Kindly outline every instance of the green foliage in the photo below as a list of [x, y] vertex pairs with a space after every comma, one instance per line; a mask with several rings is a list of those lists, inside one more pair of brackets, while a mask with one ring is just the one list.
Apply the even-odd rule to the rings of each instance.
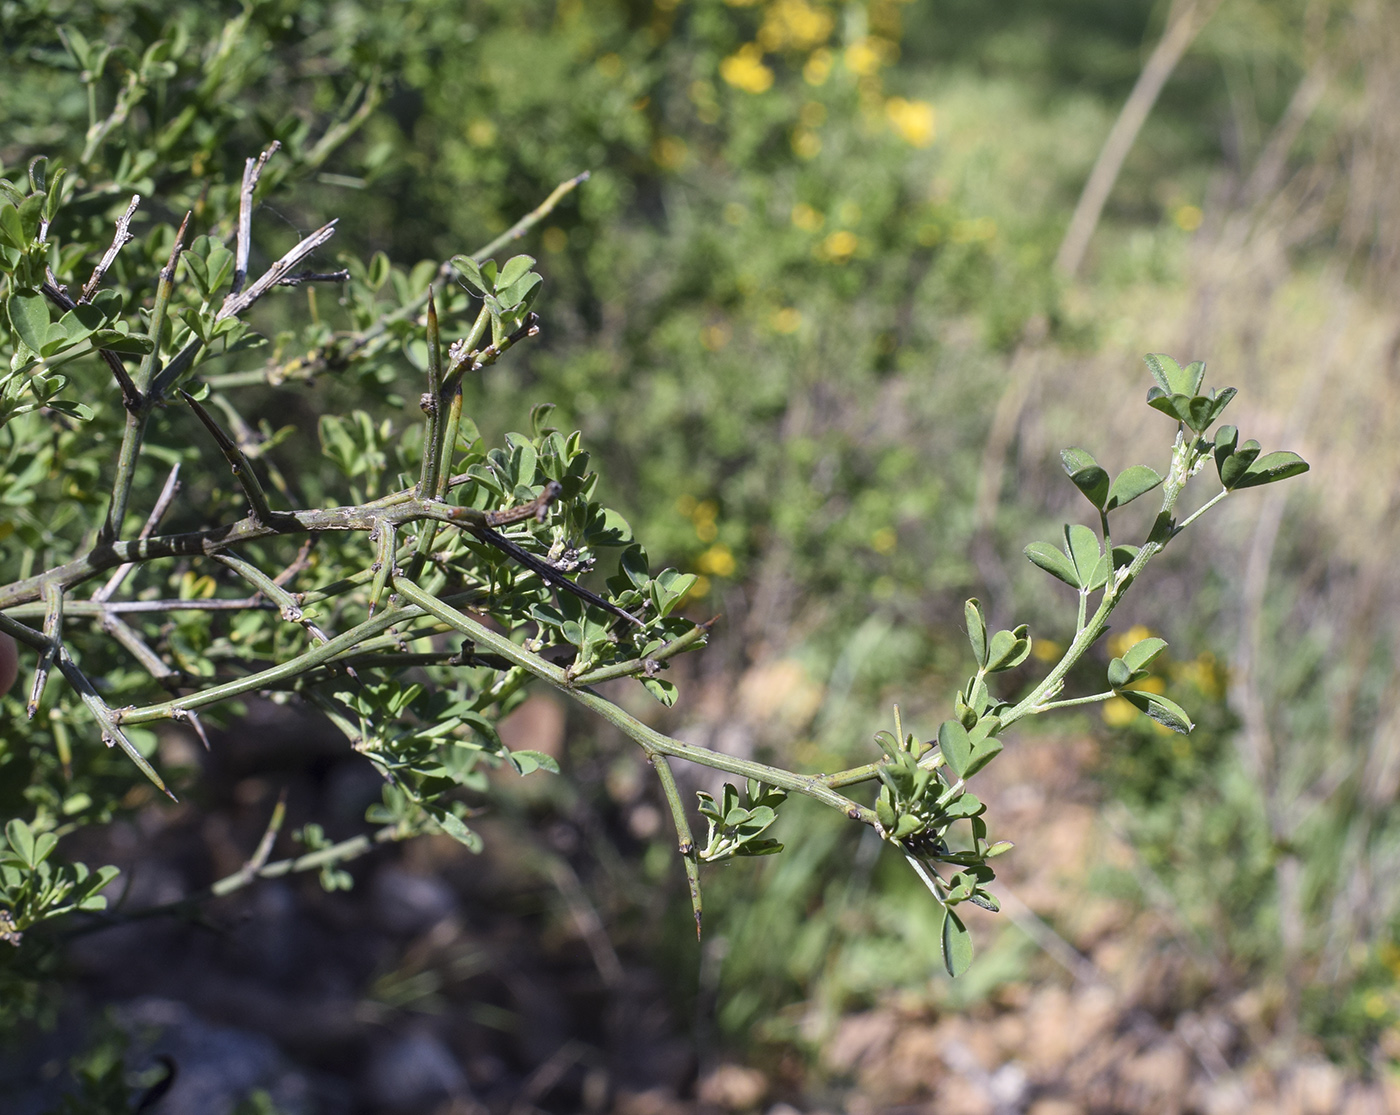
[[[1052, 207], [1022, 204], [1026, 173], [989, 173], [932, 148], [931, 88], [893, 57], [927, 57], [963, 37], [980, 66], [1024, 68], [1033, 83], [1064, 68], [1112, 90], [1135, 75], [1147, 6], [1072, 4], [1087, 46], [1073, 52], [1022, 4], [990, 26], [966, 5], [948, 5], [936, 36], [892, 5], [811, 6], [807, 32], [778, 27], [773, 6], [484, 3], [415, 2], [383, 8], [260, 2], [228, 19], [184, 4], [72, 5], [59, 38], [41, 5], [14, 6], [5, 32], [32, 60], [0, 96], [19, 143], [68, 167], [12, 170], [0, 222], [12, 364], [0, 390], [3, 580], [19, 585], [134, 532], [172, 464], [187, 488], [167, 514], [173, 533], [244, 521], [279, 528], [293, 507], [325, 513], [304, 564], [291, 529], [249, 536], [219, 552], [146, 559], [109, 600], [183, 605], [150, 616], [63, 592], [7, 599], [5, 615], [37, 622], [63, 678], [39, 687], [35, 720], [20, 728], [20, 701], [6, 699], [0, 777], [6, 812], [56, 835], [113, 815], [131, 770], [100, 736], [177, 790], [143, 724], [171, 715], [217, 723], [252, 692], [313, 702], [386, 777], [375, 839], [442, 830], [475, 847], [465, 803], [499, 762], [525, 775], [551, 765], [537, 752], [507, 753], [494, 729], [534, 677], [581, 695], [590, 682], [630, 676], [666, 707], [679, 695], [660, 668], [706, 636], [676, 613], [759, 573], [815, 643], [843, 641], [876, 604], [897, 636], [928, 621], [927, 584], [964, 594], [966, 530], [948, 513], [975, 479], [965, 461], [993, 382], [976, 356], [949, 354], [948, 324], [964, 323], [994, 351], [1037, 316], [1070, 330], [1044, 266], [1059, 230]], [[1052, 684], [1015, 703], [1033, 645], [1024, 624], [993, 632], [975, 600], [964, 609], [975, 664], [931, 741], [896, 728], [877, 739], [886, 758], [855, 770], [880, 796], [856, 815], [906, 854], [941, 904], [919, 942], [961, 973], [972, 957], [958, 904], [990, 903], [991, 859], [1010, 845], [989, 841], [981, 802], [962, 785], [995, 758], [1012, 715], [1119, 696], [1178, 731], [1192, 718], [1165, 696], [1137, 689], [1154, 651], [1134, 647], [1109, 664], [1108, 692], [1060, 701]], [[1137, 464], [1113, 476], [1082, 449], [1065, 450], [1064, 467], [1100, 517], [1026, 553], [1080, 595], [1076, 642], [1048, 677], [1066, 679], [1129, 584], [1176, 530], [1166, 497], [1211, 455], [1225, 491], [1286, 478], [1307, 466], [1222, 430], [1203, 443], [1233, 391], [1199, 395], [1203, 367], [1153, 357], [1154, 407], [1189, 429], [1166, 476]], [[234, 312], [240, 161], [277, 139], [283, 148], [264, 168], [254, 197], [301, 230], [336, 215], [354, 247], [333, 298], [314, 283]], [[731, 763], [748, 796], [701, 801], [711, 832], [690, 861], [778, 851], [769, 834], [793, 771]], [[147, 197], [102, 286], [67, 310], [43, 293], [46, 266], [69, 290], [83, 289], [133, 191]], [[1163, 516], [1140, 548], [1114, 543], [1107, 516], [1165, 484]], [[1032, 176], [1049, 195], [1079, 174], [1053, 105], [1032, 129], [1056, 139]], [[340, 863], [366, 845], [334, 845], [312, 824], [297, 862], [331, 889], [349, 884]], [[99, 350], [136, 364], [135, 385], [159, 398], [135, 436]], [[562, 182], [524, 227], [532, 255], [460, 250], [494, 235]], [[803, 821], [783, 860], [818, 870], [819, 823]], [[279, 259], [290, 243], [262, 210], [255, 223], [254, 260]], [[466, 524], [506, 508], [523, 516], [496, 529], [514, 553]], [[555, 583], [531, 559], [576, 582], [600, 561], [593, 600]], [[558, 431], [537, 411], [522, 434], [525, 394], [558, 402]], [[824, 803], [846, 812], [843, 775], [826, 775]], [[189, 246], [178, 251], [176, 228], [192, 209]], [[644, 749], [670, 744], [629, 724]], [[1211, 90], [1195, 81], [1187, 120]], [[122, 474], [118, 444], [140, 450]], [[818, 879], [792, 888], [818, 903]], [[184, 414], [182, 386], [204, 410]]]
[[8, 822], [5, 828], [6, 847], [0, 850], [0, 939], [18, 946], [24, 930], [38, 922], [63, 915], [75, 910], [103, 910], [107, 899], [99, 893], [119, 872], [110, 865], [92, 873], [84, 864], [67, 865], [50, 862], [59, 840], [52, 832], [35, 833], [24, 820], [17, 818]]

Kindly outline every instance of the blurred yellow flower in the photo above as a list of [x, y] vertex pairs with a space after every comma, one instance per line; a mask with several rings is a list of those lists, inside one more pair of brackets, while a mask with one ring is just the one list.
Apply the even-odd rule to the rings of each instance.
[[720, 64], [720, 75], [727, 84], [751, 94], [761, 94], [772, 86], [774, 79], [773, 71], [763, 63], [763, 52], [757, 43], [744, 44], [735, 54], [724, 59]]
[[696, 568], [703, 574], [724, 577], [732, 576], [736, 568], [736, 562], [729, 548], [721, 543], [716, 543], [699, 556], [696, 563]]
[[875, 531], [871, 537], [870, 545], [878, 554], [887, 555], [896, 550], [897, 542], [897, 533], [893, 527], [884, 527]]
[[886, 116], [894, 130], [910, 145], [921, 148], [929, 146], [933, 141], [935, 133], [935, 111], [933, 105], [923, 101], [911, 101], [901, 97], [892, 97], [885, 103]]
[[766, 50], [775, 51], [785, 49], [809, 50], [827, 41], [835, 26], [834, 16], [829, 12], [812, 6], [804, 0], [773, 0], [766, 9], [763, 23], [758, 34], [758, 41]]
[[955, 222], [950, 233], [950, 239], [955, 243], [974, 243], [992, 240], [996, 237], [998, 229], [995, 221], [987, 217], [982, 217], [962, 220]]
[[472, 145], [482, 147], [487, 146], [494, 142], [497, 133], [495, 126], [491, 121], [483, 118], [478, 118], [471, 121], [467, 127], [467, 138]]
[[615, 53], [608, 53], [599, 57], [595, 64], [600, 74], [609, 79], [618, 77], [624, 69], [623, 63], [619, 55]]
[[821, 227], [824, 221], [823, 215], [810, 205], [800, 202], [793, 206], [791, 213], [791, 221], [794, 226], [804, 231], [815, 231]]
[[1121, 657], [1136, 644], [1152, 636], [1151, 630], [1143, 625], [1139, 624], [1131, 627], [1126, 631], [1109, 637], [1107, 645], [1111, 655], [1115, 657]]
[[791, 143], [794, 154], [803, 159], [811, 159], [821, 152], [822, 141], [819, 135], [812, 131], [800, 127], [793, 134]]
[[1197, 230], [1203, 222], [1203, 211], [1195, 205], [1186, 204], [1178, 207], [1173, 213], [1172, 218], [1175, 224], [1184, 231], [1193, 232]]
[[812, 53], [803, 67], [803, 76], [808, 85], [819, 86], [825, 83], [829, 76], [833, 65], [833, 56], [830, 49], [822, 47]]
[[715, 352], [720, 351], [726, 347], [732, 335], [730, 327], [726, 322], [712, 322], [701, 329], [701, 343], [708, 351]]
[[853, 233], [847, 230], [839, 230], [830, 234], [821, 245], [822, 254], [837, 262], [845, 262], [854, 254], [859, 245], [858, 237]]
[[792, 307], [786, 307], [775, 312], [772, 318], [772, 323], [774, 330], [782, 334], [792, 334], [797, 332], [802, 323], [802, 315], [800, 311]]
[[718, 510], [718, 504], [713, 500], [707, 499], [696, 504], [691, 514], [692, 521], [698, 538], [704, 542], [713, 542], [717, 535], [717, 527], [716, 522]]
[[563, 251], [568, 246], [568, 233], [563, 229], [557, 226], [552, 226], [545, 229], [541, 235], [541, 243], [545, 250], [553, 255]]
[[661, 168], [665, 170], [677, 170], [683, 167], [688, 159], [688, 149], [684, 141], [677, 137], [671, 136], [662, 136], [655, 141], [652, 150], [653, 161]]
[[846, 48], [844, 55], [845, 64], [850, 71], [859, 76], [869, 76], [875, 74], [881, 67], [883, 60], [883, 52], [875, 40], [868, 37], [856, 41]]
[[1133, 722], [1139, 714], [1139, 710], [1124, 698], [1115, 696], [1104, 703], [1102, 711], [1102, 719], [1108, 726], [1118, 728], [1125, 727]]

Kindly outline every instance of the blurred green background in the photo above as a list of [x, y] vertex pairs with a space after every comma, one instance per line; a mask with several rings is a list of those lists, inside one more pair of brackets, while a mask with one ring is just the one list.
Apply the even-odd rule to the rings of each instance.
[[[173, 71], [103, 143], [114, 186], [186, 204], [275, 136], [286, 143], [290, 169], [260, 218], [266, 256], [293, 234], [339, 216], [338, 250], [362, 259], [380, 250], [404, 268], [482, 244], [580, 170], [592, 176], [523, 242], [545, 276], [542, 338], [467, 386], [467, 406], [488, 439], [523, 426], [533, 402], [555, 402], [554, 423], [583, 430], [611, 494], [657, 562], [701, 574], [688, 614], [723, 616], [710, 647], [689, 664], [667, 728], [691, 741], [813, 768], [864, 761], [892, 703], [931, 734], [966, 666], [960, 601], [979, 594], [998, 623], [1025, 622], [1045, 641], [1072, 634], [1073, 610], [1019, 554], [1084, 511], [1055, 454], [1083, 444], [1112, 468], [1165, 462], [1173, 430], [1142, 404], [1145, 351], [1208, 361], [1212, 383], [1240, 388], [1230, 421], [1313, 462], [1306, 479], [1235, 498], [1165, 555], [1129, 612], [1172, 643], [1169, 689], [1201, 726], [1184, 742], [1114, 708], [1063, 719], [1009, 744], [992, 806], [993, 834], [1020, 845], [1006, 861], [1007, 915], [977, 919], [978, 965], [956, 986], [941, 977], [927, 896], [903, 866], [815, 810], [788, 807], [785, 855], [710, 873], [705, 946], [690, 941], [679, 872], [622, 741], [545, 710], [527, 730], [566, 746], [572, 777], [507, 804], [500, 823], [545, 826], [589, 800], [620, 834], [581, 874], [618, 947], [666, 970], [677, 1009], [706, 1041], [810, 1092], [854, 1078], [882, 1103], [946, 1086], [901, 1076], [889, 1019], [1020, 1017], [1053, 1027], [1052, 989], [1108, 981], [1118, 1018], [1143, 1009], [1186, 1044], [1189, 1080], [1251, 1065], [1286, 1078], [1283, 1049], [1328, 1057], [1348, 1079], [1384, 1079], [1400, 1050], [1400, 824], [1400, 690], [1395, 675], [1400, 223], [1400, 7], [1374, 0], [1002, 0], [558, 0], [271, 0], [232, 5], [6, 0], [0, 160], [78, 155], [88, 123], [87, 95], [64, 34], [141, 49], [160, 36], [176, 44]], [[1196, 21], [1118, 172], [1081, 263], [1055, 265], [1090, 170], [1167, 26]], [[316, 382], [290, 421], [387, 397], [409, 424], [418, 375], [406, 357], [394, 383]], [[198, 120], [155, 166], [121, 160], [191, 103]], [[354, 135], [323, 159], [315, 143], [336, 120], [352, 120]], [[105, 106], [123, 85], [120, 56], [91, 88]], [[288, 422], [284, 397], [268, 393], [259, 416]], [[1065, 984], [1071, 945], [1093, 970]], [[299, 469], [295, 439], [273, 454], [284, 470]]]

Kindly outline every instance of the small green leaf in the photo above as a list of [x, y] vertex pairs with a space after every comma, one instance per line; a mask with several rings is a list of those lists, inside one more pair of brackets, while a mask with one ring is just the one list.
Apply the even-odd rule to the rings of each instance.
[[1015, 847], [1015, 844], [1009, 841], [998, 841], [986, 849], [985, 857], [989, 859], [1001, 855]]
[[1198, 394], [1205, 373], [1205, 364], [1199, 361], [1193, 362], [1183, 369], [1174, 358], [1165, 354], [1148, 354], [1144, 359], [1157, 383], [1165, 394], [1177, 394], [1191, 396]]
[[643, 677], [639, 679], [646, 690], [665, 707], [673, 707], [678, 697], [678, 688], [672, 683], [663, 679]]
[[556, 759], [548, 754], [534, 750], [519, 750], [510, 752], [509, 758], [512, 764], [520, 775], [527, 775], [536, 770], [542, 769], [553, 774], [560, 774], [560, 768]]
[[543, 280], [538, 274], [531, 272], [498, 291], [498, 297], [505, 309], [510, 310], [528, 309], [533, 300], [530, 296], [539, 287]]
[[504, 290], [528, 272], [537, 260], [526, 254], [521, 254], [513, 257], [506, 262], [496, 280], [495, 286], [498, 291]]
[[1168, 645], [1166, 641], [1156, 637], [1148, 637], [1133, 645], [1123, 656], [1123, 661], [1132, 672], [1143, 669], [1151, 663]]
[[881, 730], [875, 734], [874, 738], [891, 762], [898, 762], [904, 753], [895, 736], [887, 730]]
[[488, 280], [484, 274], [482, 268], [472, 259], [464, 254], [452, 257], [451, 262], [473, 290], [479, 295], [484, 296], [492, 294], [494, 290], [494, 283]]
[[1148, 405], [1157, 410], [1180, 422], [1185, 423], [1190, 419], [1190, 402], [1192, 397], [1184, 394], [1165, 394], [1158, 388], [1154, 387], [1150, 389], [1147, 397]]
[[1180, 734], [1188, 734], [1194, 726], [1185, 710], [1174, 702], [1162, 696], [1138, 690], [1123, 690], [1119, 694], [1156, 722]]
[[5, 830], [6, 837], [11, 849], [25, 864], [32, 867], [34, 863], [34, 852], [35, 842], [33, 833], [30, 827], [24, 820], [17, 818], [7, 823]]
[[1311, 466], [1297, 454], [1290, 451], [1277, 451], [1266, 455], [1253, 463], [1243, 477], [1234, 484], [1234, 489], [1238, 490], [1271, 483], [1306, 473]]
[[1065, 551], [1069, 556], [1076, 570], [1078, 580], [1081, 585], [1087, 585], [1093, 578], [1102, 554], [1102, 546], [1096, 533], [1090, 528], [1081, 524], [1071, 524], [1064, 527], [1065, 543]]
[[37, 353], [41, 352], [48, 339], [50, 318], [47, 300], [38, 290], [16, 289], [7, 300], [7, 312], [13, 329], [30, 349]]
[[1223, 388], [1219, 392], [1213, 391], [1208, 396], [1202, 396], [1183, 393], [1165, 394], [1155, 387], [1148, 392], [1148, 405], [1177, 420], [1198, 434], [1203, 434], [1225, 408], [1237, 392], [1235, 388]]
[[1110, 661], [1107, 671], [1107, 679], [1111, 688], [1118, 690], [1133, 680], [1133, 672], [1127, 665], [1122, 658], [1116, 657]]
[[946, 971], [951, 977], [956, 978], [964, 973], [971, 967], [974, 951], [971, 933], [953, 910], [945, 907], [941, 936], [941, 951]]
[[47, 832], [39, 835], [36, 839], [32, 862], [36, 866], [45, 861], [57, 846], [58, 838], [52, 833]]
[[432, 810], [434, 819], [445, 833], [474, 852], [480, 852], [483, 847], [483, 842], [478, 834], [466, 826], [464, 822], [454, 814], [447, 810]]
[[21, 203], [18, 209], [21, 224], [26, 240], [32, 240], [37, 237], [43, 214], [46, 197], [45, 193], [39, 188], [38, 192], [32, 193]]
[[987, 661], [987, 634], [985, 622], [979, 602], [975, 597], [965, 602], [965, 619], [969, 639], [978, 668], [985, 666]]
[[1166, 394], [1172, 394], [1184, 389], [1175, 385], [1181, 379], [1181, 370], [1175, 359], [1165, 354], [1147, 354], [1144, 359], [1153, 377], [1161, 391]]
[[22, 251], [28, 246], [29, 240], [25, 237], [16, 206], [7, 201], [0, 204], [0, 241], [11, 248]]
[[987, 807], [974, 794], [964, 793], [946, 806], [944, 811], [946, 816], [952, 819], [964, 819], [977, 816], [984, 812]]
[[1011, 669], [1021, 664], [1030, 653], [1031, 643], [1027, 626], [1023, 624], [1011, 631], [999, 631], [990, 642], [986, 668], [988, 672], [999, 672]]
[[1024, 554], [1034, 564], [1075, 589], [1081, 588], [1077, 573], [1072, 563], [1062, 551], [1050, 544], [1042, 542], [1034, 542], [1025, 547]]
[[1002, 741], [994, 737], [989, 737], [975, 743], [967, 767], [966, 776], [971, 777], [980, 771], [998, 755], [1003, 749]]
[[138, 333], [128, 333], [117, 330], [103, 329], [92, 333], [90, 340], [94, 346], [122, 354], [135, 355], [145, 355], [154, 350], [154, 341], [149, 335]]
[[1214, 441], [1214, 455], [1218, 470], [1222, 469], [1226, 460], [1234, 453], [1238, 442], [1238, 428], [1232, 425], [1223, 425], [1217, 430]]
[[1196, 396], [1192, 398], [1189, 407], [1190, 418], [1187, 424], [1196, 434], [1203, 434], [1216, 420], [1238, 391], [1232, 387], [1227, 387], [1217, 391], [1213, 391], [1207, 396]]
[[947, 720], [940, 725], [938, 736], [939, 747], [950, 769], [958, 779], [962, 779], [971, 759], [972, 747], [967, 731], [958, 720]]
[[632, 531], [626, 519], [618, 512], [609, 508], [597, 508], [584, 530], [584, 539], [590, 545], [622, 545], [632, 541]]
[[891, 804], [887, 799], [888, 789], [883, 789], [876, 803], [876, 812], [878, 820], [887, 833], [892, 833], [897, 826], [897, 817]]
[[1076, 447], [1063, 450], [1060, 454], [1063, 466], [1072, 481], [1097, 509], [1102, 510], [1109, 491], [1109, 478], [1107, 473], [1086, 450]]
[[1218, 473], [1224, 487], [1231, 489], [1237, 486], [1261, 452], [1261, 445], [1251, 438], [1218, 464]]
[[1110, 511], [1125, 505], [1152, 490], [1163, 483], [1163, 478], [1152, 468], [1142, 465], [1134, 465], [1125, 470], [1115, 479], [1103, 508]]

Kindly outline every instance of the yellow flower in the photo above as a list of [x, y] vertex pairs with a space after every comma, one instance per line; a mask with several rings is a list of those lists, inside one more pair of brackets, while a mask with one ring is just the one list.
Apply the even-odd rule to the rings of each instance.
[[1143, 625], [1139, 624], [1131, 627], [1125, 632], [1110, 636], [1108, 643], [1109, 652], [1115, 657], [1121, 657], [1136, 644], [1152, 636], [1151, 630]]
[[701, 331], [701, 344], [709, 351], [718, 352], [724, 349], [731, 339], [732, 332], [727, 322], [719, 321], [705, 325]]
[[718, 505], [714, 500], [706, 499], [696, 504], [691, 514], [697, 537], [704, 542], [713, 542], [717, 535], [717, 527], [716, 522], [718, 510]]
[[1132, 704], [1124, 698], [1115, 696], [1104, 703], [1102, 711], [1102, 718], [1108, 726], [1118, 728], [1125, 727], [1133, 722], [1139, 714], [1139, 710]]
[[655, 141], [652, 150], [652, 156], [655, 163], [664, 170], [677, 170], [684, 166], [688, 158], [688, 149], [683, 140], [673, 136], [662, 136]]
[[791, 212], [791, 221], [794, 226], [804, 231], [815, 231], [820, 228], [824, 220], [823, 215], [813, 207], [805, 203], [796, 203]]
[[763, 52], [756, 42], [743, 45], [735, 54], [724, 59], [720, 64], [720, 75], [727, 84], [751, 94], [761, 94], [772, 86], [774, 79], [773, 71], [763, 63]]
[[731, 577], [735, 571], [737, 563], [728, 547], [720, 543], [716, 543], [699, 556], [696, 563], [696, 568], [703, 574], [724, 577]]
[[792, 334], [797, 332], [802, 323], [802, 313], [793, 307], [786, 307], [779, 310], [773, 315], [772, 321], [773, 329], [782, 334]]
[[935, 134], [935, 110], [931, 104], [921, 101], [910, 101], [900, 97], [893, 97], [886, 102], [885, 109], [886, 115], [893, 129], [911, 146], [922, 148], [931, 145]]
[[893, 552], [897, 545], [897, 533], [893, 527], [884, 527], [875, 531], [870, 540], [871, 547], [879, 554], [887, 555]]
[[821, 152], [822, 141], [819, 135], [812, 131], [800, 127], [794, 133], [791, 140], [791, 144], [794, 154], [803, 159], [811, 159]]
[[850, 71], [859, 76], [869, 76], [875, 74], [880, 68], [883, 62], [883, 52], [874, 40], [867, 37], [856, 41], [846, 48], [844, 55], [845, 64]]
[[828, 48], [822, 47], [812, 53], [803, 67], [803, 78], [809, 85], [818, 86], [824, 84], [830, 74], [833, 63], [833, 54]]
[[496, 128], [490, 120], [479, 118], [470, 122], [467, 127], [467, 137], [472, 145], [480, 147], [489, 146], [496, 138]]
[[826, 257], [836, 262], [845, 262], [854, 254], [859, 245], [858, 237], [853, 233], [847, 230], [839, 230], [832, 233], [822, 242], [822, 252]]
[[769, 50], [781, 50], [787, 48], [809, 50], [826, 42], [834, 28], [835, 21], [831, 13], [812, 6], [804, 0], [774, 0], [767, 9], [758, 37], [760, 43]]
[[1195, 205], [1186, 204], [1178, 207], [1173, 213], [1172, 218], [1175, 224], [1185, 232], [1195, 232], [1203, 222], [1203, 211]]

